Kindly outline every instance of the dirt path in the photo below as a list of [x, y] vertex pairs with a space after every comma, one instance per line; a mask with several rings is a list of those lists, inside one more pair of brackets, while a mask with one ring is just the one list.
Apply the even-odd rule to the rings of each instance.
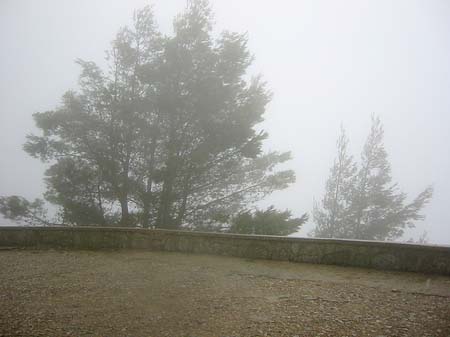
[[205, 336], [433, 336], [450, 336], [450, 278], [408, 273], [383, 272], [352, 268], [298, 264], [270, 261], [257, 261], [223, 257], [133, 251], [111, 252], [35, 251], [14, 250], [0, 252], [0, 336]]

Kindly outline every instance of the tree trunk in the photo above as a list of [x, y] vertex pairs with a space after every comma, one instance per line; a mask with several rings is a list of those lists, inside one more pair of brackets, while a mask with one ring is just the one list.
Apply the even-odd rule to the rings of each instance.
[[[179, 209], [177, 217], [176, 217], [174, 225], [178, 228], [180, 227], [183, 221], [185, 215], [187, 203], [187, 199], [189, 195], [191, 174], [190, 173], [190, 172], [185, 175], [184, 179], [183, 186], [182, 202]], [[193, 169], [191, 168], [188, 170], [190, 171]]]
[[163, 189], [161, 197], [160, 206], [158, 212], [157, 223], [157, 227], [162, 228], [172, 228], [172, 223], [170, 215], [171, 203], [172, 203], [171, 199], [173, 180], [171, 177], [167, 177], [164, 182]]
[[149, 228], [150, 222], [150, 218], [149, 220], [150, 214], [150, 206], [148, 201], [146, 199], [143, 206], [142, 218], [141, 221], [143, 229], [144, 228]]
[[164, 175], [163, 184], [160, 203], [157, 217], [156, 226], [160, 228], [173, 228], [173, 223], [170, 213], [172, 204], [172, 197], [173, 185], [175, 180], [177, 169], [176, 157], [177, 147], [175, 141], [175, 133], [176, 129], [172, 126], [169, 144], [168, 145], [168, 158], [166, 164], [166, 171]]
[[120, 202], [121, 206], [121, 218], [120, 225], [124, 227], [128, 227], [130, 225], [129, 216], [128, 201], [126, 197], [122, 198], [121, 198]]

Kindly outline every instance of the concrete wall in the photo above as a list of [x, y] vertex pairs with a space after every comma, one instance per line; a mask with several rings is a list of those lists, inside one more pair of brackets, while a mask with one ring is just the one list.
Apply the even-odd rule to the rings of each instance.
[[178, 231], [96, 227], [0, 227], [0, 247], [64, 248], [75, 249], [139, 249], [236, 256], [238, 257], [340, 265], [392, 270], [432, 273], [450, 275], [450, 246], [438, 246], [366, 241], [359, 241], [328, 239], [316, 239], [264, 236], [258, 236]]

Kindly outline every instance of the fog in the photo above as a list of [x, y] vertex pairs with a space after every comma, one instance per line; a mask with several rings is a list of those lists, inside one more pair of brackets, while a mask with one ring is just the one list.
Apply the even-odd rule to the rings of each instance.
[[[256, 1], [211, 1], [218, 32], [224, 29], [248, 33], [249, 48], [256, 58], [250, 70], [252, 74], [261, 73], [274, 95], [261, 127], [270, 133], [265, 145], [269, 149], [292, 152], [293, 159], [284, 166], [296, 171], [297, 181], [287, 189], [276, 192], [261, 202], [261, 206], [273, 205], [281, 209], [291, 209], [296, 216], [312, 210], [313, 198], [319, 199], [323, 194], [330, 167], [333, 161], [340, 124], [344, 126], [350, 139], [350, 148], [357, 159], [370, 127], [371, 113], [379, 115], [385, 127], [385, 144], [392, 167], [393, 179], [412, 199], [429, 184], [434, 184], [435, 191], [432, 201], [424, 210], [427, 219], [417, 223], [417, 228], [405, 234], [402, 240], [416, 238], [425, 230], [431, 243], [450, 244], [450, 213], [447, 208], [450, 197], [450, 31], [450, 4], [447, 0], [409, 1]], [[0, 128], [2, 161], [0, 167], [0, 195], [18, 194], [28, 198], [40, 197], [44, 191], [43, 176], [45, 165], [25, 153], [22, 149], [26, 134], [35, 131], [32, 113], [52, 109], [60, 102], [62, 94], [70, 88], [76, 89], [80, 68], [73, 62], [77, 57], [104, 65], [104, 56], [119, 27], [130, 23], [134, 10], [153, 3], [158, 23], [163, 32], [170, 33], [174, 16], [184, 8], [186, 1], [167, 0], [163, 2], [137, 1], [23, 1], [3, 0], [0, 4], [0, 37], [2, 44], [0, 59]], [[304, 237], [313, 227], [311, 219], [298, 234]]]

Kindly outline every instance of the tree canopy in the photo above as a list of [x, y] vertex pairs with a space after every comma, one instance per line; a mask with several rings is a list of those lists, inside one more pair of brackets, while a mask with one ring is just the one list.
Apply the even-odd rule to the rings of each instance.
[[263, 152], [262, 144], [268, 133], [256, 129], [272, 96], [260, 76], [250, 78], [247, 72], [253, 58], [247, 48], [247, 38], [245, 34], [226, 32], [217, 37], [213, 35], [212, 13], [206, 0], [189, 1], [186, 10], [174, 19], [174, 35], [167, 36], [158, 31], [151, 6], [135, 12], [133, 26], [120, 29], [107, 54], [108, 68], [103, 70], [93, 62], [78, 60], [81, 70], [78, 91], [68, 91], [63, 97], [61, 105], [52, 111], [34, 113], [34, 119], [41, 134], [28, 136], [24, 149], [31, 155], [49, 164], [45, 179], [47, 187], [46, 199], [59, 206], [62, 222], [79, 225], [120, 223], [125, 226], [176, 228], [184, 226], [209, 226], [219, 214], [233, 214], [245, 208], [248, 203], [256, 201], [275, 190], [285, 188], [296, 179], [292, 170], [276, 170], [277, 165], [290, 159], [289, 153]]

